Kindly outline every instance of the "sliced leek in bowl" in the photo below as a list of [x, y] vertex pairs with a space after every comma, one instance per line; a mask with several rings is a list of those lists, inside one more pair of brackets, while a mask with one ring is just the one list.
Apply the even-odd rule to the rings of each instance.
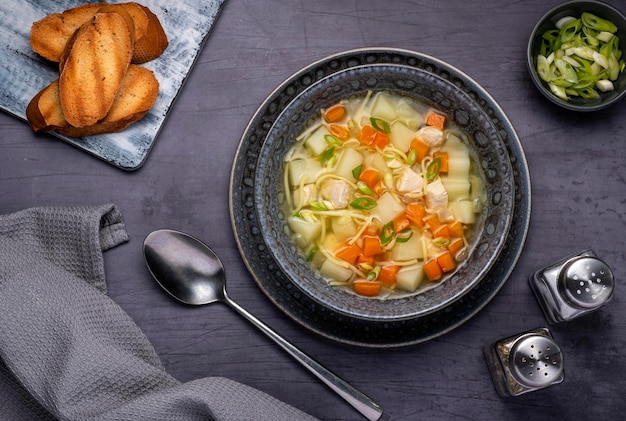
[[626, 38], [626, 17], [616, 9], [609, 5], [598, 1], [569, 1], [549, 10], [538, 22], [532, 32], [527, 51], [527, 63], [531, 78], [539, 90], [552, 102], [567, 109], [578, 111], [593, 111], [605, 108], [618, 101], [626, 94], [626, 66], [623, 43]]

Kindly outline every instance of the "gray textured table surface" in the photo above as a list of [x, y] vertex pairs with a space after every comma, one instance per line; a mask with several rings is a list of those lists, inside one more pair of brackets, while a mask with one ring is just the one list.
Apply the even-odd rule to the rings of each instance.
[[[226, 265], [231, 297], [294, 343], [382, 405], [392, 420], [613, 419], [625, 410], [626, 368], [622, 356], [626, 347], [626, 310], [623, 305], [626, 245], [626, 171], [626, 101], [596, 114], [576, 114], [558, 109], [539, 94], [528, 77], [525, 62], [526, 41], [536, 20], [559, 1], [336, 1], [322, 0], [309, 2], [228, 0], [144, 167], [134, 172], [124, 172], [49, 136], [35, 136], [25, 123], [7, 114], [0, 114], [0, 214], [35, 206], [116, 203], [124, 215], [132, 241], [105, 254], [110, 296], [123, 307], [149, 337], [170, 373], [183, 381], [211, 375], [225, 376], [261, 389], [324, 420], [358, 420], [358, 414], [225, 305], [191, 309], [173, 301], [152, 281], [142, 261], [141, 242], [150, 231], [160, 228], [175, 228], [191, 233], [213, 246]], [[244, 267], [230, 228], [228, 193], [230, 168], [240, 136], [256, 108], [279, 83], [306, 64], [340, 50], [371, 46], [387, 46], [411, 49], [437, 57], [461, 69], [488, 90], [509, 116], [522, 142], [529, 164], [533, 190], [531, 226], [524, 250], [515, 271], [496, 297], [477, 315], [457, 329], [428, 343], [396, 349], [364, 349], [330, 342], [292, 322], [264, 296]], [[497, 397], [482, 354], [483, 345], [514, 333], [547, 325], [528, 286], [527, 275], [546, 264], [586, 248], [592, 248], [615, 269], [617, 292], [610, 304], [589, 317], [551, 328], [564, 351], [566, 380], [563, 384], [510, 400]], [[626, 3], [613, 0], [613, 5], [626, 9]]]

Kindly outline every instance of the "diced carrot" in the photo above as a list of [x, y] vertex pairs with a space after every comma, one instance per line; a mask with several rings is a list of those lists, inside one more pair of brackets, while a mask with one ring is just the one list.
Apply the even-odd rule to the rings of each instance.
[[449, 223], [448, 225], [448, 229], [450, 233], [450, 236], [454, 238], [461, 237], [463, 236], [464, 230], [463, 225], [459, 220], [455, 220], [455, 221]]
[[427, 115], [425, 120], [425, 124], [429, 126], [432, 126], [440, 129], [443, 130], [445, 125], [445, 121], [446, 119], [444, 115], [437, 113], [433, 111], [430, 111]]
[[448, 173], [449, 169], [449, 164], [448, 153], [446, 152], [436, 152], [432, 155], [434, 159], [439, 158], [440, 160], [439, 172], [442, 173]]
[[373, 188], [374, 192], [379, 196], [381, 196], [384, 194], [387, 189], [383, 181], [379, 181]]
[[424, 205], [420, 204], [407, 204], [405, 214], [409, 221], [419, 227], [423, 227], [425, 224], [423, 219], [426, 214], [426, 209]]
[[424, 264], [423, 269], [425, 274], [427, 278], [430, 282], [435, 282], [441, 279], [443, 275], [442, 269], [436, 259], [432, 259]]
[[393, 220], [394, 228], [395, 232], [398, 233], [405, 229], [409, 227], [410, 223], [409, 219], [407, 218], [406, 213], [400, 215]]
[[465, 244], [464, 245], [464, 240], [461, 238], [456, 238], [452, 239], [450, 244], [447, 248], [451, 255], [456, 256], [458, 252], [462, 250]]
[[329, 127], [329, 131], [335, 136], [341, 140], [344, 141], [348, 139], [349, 137], [349, 131], [347, 127], [341, 125], [331, 124]]
[[453, 257], [450, 252], [446, 252], [438, 256], [436, 260], [444, 274], [445, 273], [452, 271], [456, 267], [456, 263]]
[[374, 137], [377, 131], [371, 126], [370, 125], [366, 125], [361, 129], [360, 142], [366, 145], [371, 145], [374, 139]]
[[346, 244], [335, 253], [336, 257], [340, 258], [340, 259], [344, 260], [353, 266], [355, 264], [358, 258], [362, 253], [362, 249], [355, 244]]
[[428, 226], [428, 228], [432, 231], [436, 230], [438, 227], [442, 225], [437, 215], [435, 214], [427, 214], [423, 219], [424, 223]]
[[447, 224], [443, 224], [436, 228], [436, 229], [432, 230], [433, 237], [436, 238], [445, 238], [449, 239], [451, 237], [450, 234]]
[[427, 143], [418, 138], [414, 138], [411, 142], [410, 149], [414, 150], [416, 155], [416, 162], [420, 162], [428, 155], [430, 147]]
[[389, 264], [382, 266], [378, 279], [380, 281], [386, 286], [391, 286], [395, 283], [397, 274], [400, 268], [401, 267], [397, 265]]
[[357, 261], [356, 260], [357, 265], [373, 265], [375, 258], [374, 260], [374, 256], [366, 256], [362, 254], [358, 256]]
[[344, 106], [340, 104], [336, 104], [325, 110], [324, 114], [324, 118], [327, 122], [331, 123], [339, 121], [343, 119], [346, 115], [346, 110]]
[[360, 139], [361, 143], [372, 146], [382, 149], [388, 145], [390, 140], [388, 134], [383, 132], [376, 129], [370, 125], [366, 125], [362, 127]]
[[354, 281], [353, 286], [354, 290], [357, 294], [370, 297], [378, 295], [382, 286], [381, 282], [375, 281], [369, 281], [361, 279]]
[[371, 168], [366, 168], [362, 170], [359, 176], [359, 180], [364, 182], [373, 190], [375, 189], [376, 185], [380, 180], [380, 174], [378, 170]]
[[378, 147], [379, 149], [383, 149], [389, 144], [390, 140], [389, 135], [386, 133], [377, 130], [373, 137], [372, 144], [372, 146]]
[[379, 238], [374, 236], [363, 236], [363, 247], [362, 254], [365, 256], [374, 256], [383, 252], [383, 249]]

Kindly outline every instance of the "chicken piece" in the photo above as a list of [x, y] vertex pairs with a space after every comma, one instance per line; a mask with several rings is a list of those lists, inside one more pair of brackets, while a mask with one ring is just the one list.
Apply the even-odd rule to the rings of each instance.
[[424, 181], [422, 176], [407, 166], [402, 173], [398, 178], [396, 182], [396, 188], [400, 193], [404, 193], [421, 192], [423, 189], [423, 185]]
[[430, 183], [429, 183], [426, 189], [427, 191], [427, 204], [429, 208], [433, 209], [443, 207], [447, 207], [448, 203], [448, 194], [443, 184], [440, 179], [437, 179]]
[[293, 194], [294, 202], [295, 206], [298, 207], [303, 206], [312, 201], [316, 200], [318, 193], [315, 184], [306, 184], [300, 188], [296, 189]]
[[350, 184], [343, 180], [334, 180], [328, 180], [324, 182], [320, 190], [321, 196], [325, 199], [330, 201], [335, 209], [342, 209], [347, 207], [354, 192], [354, 188]]
[[440, 146], [443, 142], [443, 131], [435, 127], [429, 126], [425, 126], [417, 131], [416, 136], [418, 138], [432, 147]]

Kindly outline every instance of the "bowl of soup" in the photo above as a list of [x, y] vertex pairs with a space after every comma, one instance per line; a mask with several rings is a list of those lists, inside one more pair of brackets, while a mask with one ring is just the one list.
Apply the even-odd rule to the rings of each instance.
[[[259, 285], [280, 308], [300, 306], [298, 320], [307, 312], [363, 323], [404, 323], [449, 311], [483, 282], [495, 282], [485, 296], [493, 296], [507, 277], [486, 280], [501, 262], [503, 250], [510, 246], [509, 234], [516, 217], [516, 172], [520, 162], [525, 162], [514, 130], [498, 106], [472, 79], [448, 64], [419, 53], [400, 50], [373, 49], [341, 54], [313, 64], [289, 79], [263, 104], [244, 133], [231, 178], [231, 213], [240, 251]], [[518, 243], [506, 251], [516, 257], [522, 248]], [[514, 266], [515, 257], [504, 264]]]

